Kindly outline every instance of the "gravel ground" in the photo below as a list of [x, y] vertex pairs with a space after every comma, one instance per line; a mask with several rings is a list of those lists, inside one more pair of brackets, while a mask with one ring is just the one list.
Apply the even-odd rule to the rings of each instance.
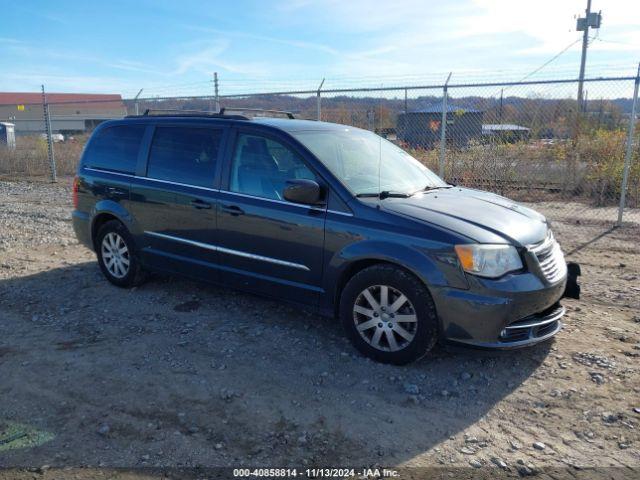
[[[102, 278], [93, 254], [76, 243], [70, 224], [70, 180], [56, 184], [0, 181], [0, 467], [88, 467], [299, 466], [345, 466], [464, 467], [477, 472], [505, 472], [518, 476], [555, 469], [609, 468], [623, 476], [640, 467], [640, 252], [637, 228], [618, 229], [577, 250], [571, 257], [583, 265], [583, 300], [567, 300], [566, 328], [550, 343], [520, 351], [491, 353], [440, 347], [421, 361], [403, 368], [377, 364], [357, 355], [346, 341], [337, 322], [265, 299], [176, 278], [156, 277], [130, 292], [113, 287]], [[544, 210], [561, 210], [563, 206], [546, 204]]]

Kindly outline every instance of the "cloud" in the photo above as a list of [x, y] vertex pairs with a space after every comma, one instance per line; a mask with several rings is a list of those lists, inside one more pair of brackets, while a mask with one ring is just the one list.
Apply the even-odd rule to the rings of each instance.
[[341, 50], [330, 47], [325, 44], [278, 37], [265, 35], [249, 31], [227, 30], [191, 25], [183, 25], [183, 27], [193, 31], [215, 34], [225, 38], [236, 38], [254, 40], [262, 42], [266, 42], [293, 47], [305, 50], [313, 50], [333, 55], [339, 55]]
[[14, 38], [4, 37], [0, 37], [0, 45], [3, 44], [9, 44], [13, 45], [20, 44], [24, 43], [24, 41]]
[[177, 57], [177, 66], [171, 75], [183, 75], [194, 72], [210, 76], [214, 71], [221, 70], [237, 74], [252, 75], [264, 75], [268, 70], [265, 64], [260, 62], [239, 62], [222, 58], [222, 56], [228, 49], [231, 43], [227, 40], [220, 39], [210, 42], [200, 43], [195, 47], [181, 47], [181, 50], [191, 50], [186, 53], [180, 53]]

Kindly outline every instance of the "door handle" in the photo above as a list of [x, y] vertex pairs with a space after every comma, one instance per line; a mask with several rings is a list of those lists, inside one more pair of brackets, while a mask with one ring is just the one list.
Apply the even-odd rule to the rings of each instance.
[[224, 212], [228, 213], [233, 216], [238, 216], [244, 214], [244, 211], [239, 207], [235, 205], [226, 205], [222, 204], [221, 208]]
[[207, 202], [205, 202], [199, 199], [195, 199], [190, 202], [191, 206], [197, 209], [211, 209], [211, 204]]
[[115, 196], [125, 196], [129, 193], [125, 190], [117, 187], [106, 187], [106, 192], [108, 195]]

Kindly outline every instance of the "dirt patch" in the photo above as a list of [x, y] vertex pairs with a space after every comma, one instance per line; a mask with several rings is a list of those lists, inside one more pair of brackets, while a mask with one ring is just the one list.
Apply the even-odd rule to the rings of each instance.
[[[0, 371], [0, 425], [19, 425], [30, 432], [45, 432], [40, 441], [0, 450], [0, 466], [85, 466], [105, 468], [252, 466], [400, 465], [418, 467], [471, 467], [520, 475], [552, 469], [640, 467], [640, 321], [640, 250], [634, 228], [616, 229], [600, 237], [600, 229], [591, 236], [558, 218], [553, 228], [576, 249], [571, 258], [582, 264], [583, 300], [564, 302], [568, 311], [565, 329], [550, 343], [515, 352], [489, 353], [440, 347], [421, 361], [405, 367], [382, 366], [360, 357], [347, 342], [337, 322], [269, 300], [175, 278], [157, 277], [135, 290], [121, 290], [104, 281], [92, 253], [77, 244], [71, 228], [68, 184], [0, 182]], [[563, 205], [544, 205], [546, 210], [562, 212]]]

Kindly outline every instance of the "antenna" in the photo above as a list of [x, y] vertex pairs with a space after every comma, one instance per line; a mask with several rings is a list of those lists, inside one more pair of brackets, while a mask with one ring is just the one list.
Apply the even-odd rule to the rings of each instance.
[[[378, 203], [380, 203], [382, 199], [381, 196], [381, 172], [382, 154], [381, 149], [382, 151], [382, 139], [379, 135], [378, 137], [379, 143], [379, 150], [378, 173]], [[380, 92], [380, 102], [382, 99], [382, 89]], [[373, 125], [374, 135], [375, 133], [375, 123], [374, 121]]]

